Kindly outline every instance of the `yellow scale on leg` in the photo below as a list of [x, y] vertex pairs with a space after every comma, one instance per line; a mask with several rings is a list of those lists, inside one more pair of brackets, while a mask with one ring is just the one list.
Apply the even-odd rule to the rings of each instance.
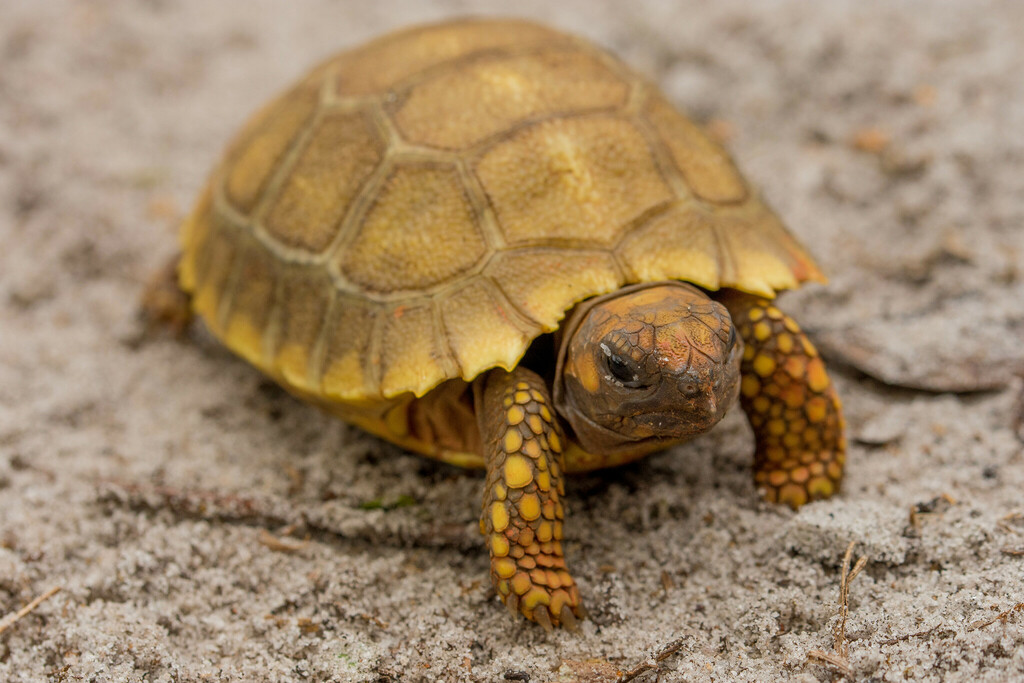
[[480, 529], [486, 537], [491, 557], [491, 578], [498, 593], [512, 613], [521, 613], [548, 629], [558, 625], [573, 629], [584, 615], [577, 587], [566, 567], [562, 545], [564, 512], [562, 498], [564, 494], [563, 437], [552, 410], [547, 388], [540, 377], [525, 368], [517, 368], [511, 373], [496, 369], [487, 378], [480, 418], [485, 447], [487, 478]]

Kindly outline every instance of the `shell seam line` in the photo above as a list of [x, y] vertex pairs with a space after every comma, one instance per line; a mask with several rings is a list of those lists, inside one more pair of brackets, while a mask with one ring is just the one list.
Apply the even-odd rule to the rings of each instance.
[[310, 386], [318, 389], [323, 393], [323, 379], [326, 369], [324, 365], [326, 361], [327, 337], [331, 331], [332, 324], [337, 313], [339, 297], [336, 288], [330, 286], [329, 299], [324, 314], [320, 323], [308, 361], [306, 376]]
[[283, 300], [284, 290], [284, 279], [279, 272], [275, 280], [271, 304], [262, 332], [262, 346], [261, 353], [265, 367], [276, 371], [274, 357], [279, 346], [284, 315], [284, 304]]
[[458, 361], [450, 344], [449, 339], [439, 303], [435, 297], [431, 297], [430, 304], [432, 323], [432, 334], [435, 346], [441, 354], [440, 364], [444, 373], [447, 378], [462, 377], [463, 369]]
[[386, 308], [377, 306], [373, 314], [373, 322], [363, 358], [363, 376], [369, 378], [369, 384], [377, 394], [382, 394], [383, 361], [381, 352], [384, 322], [386, 318], [393, 311], [392, 307]]

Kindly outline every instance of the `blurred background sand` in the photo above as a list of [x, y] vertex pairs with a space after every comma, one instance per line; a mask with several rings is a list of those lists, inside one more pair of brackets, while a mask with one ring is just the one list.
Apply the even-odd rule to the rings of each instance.
[[[545, 632], [508, 616], [488, 591], [487, 558], [475, 530], [482, 476], [410, 456], [301, 405], [205, 337], [139, 345], [135, 306], [142, 282], [175, 248], [175, 230], [228, 137], [253, 109], [326, 55], [401, 25], [455, 15], [502, 13], [506, 3], [414, 0], [257, 2], [5, 2], [0, 9], [0, 620], [53, 586], [61, 591], [0, 633], [0, 681], [431, 681], [606, 681], [631, 671], [644, 681], [1003, 681], [1024, 678], [1024, 588], [1024, 435], [1015, 430], [1024, 368], [1024, 47], [1024, 4], [1016, 2], [891, 2], [784, 0], [768, 2], [520, 1], [515, 12], [589, 36], [661, 84], [671, 98], [728, 145], [741, 167], [831, 274], [832, 284], [786, 295], [781, 303], [811, 331], [831, 360], [850, 424], [849, 474], [841, 497], [793, 512], [759, 503], [749, 475], [751, 436], [740, 414], [732, 415], [709, 437], [621, 469], [572, 480], [567, 551], [592, 617], [578, 634]], [[841, 561], [850, 541], [867, 566], [851, 581], [845, 635], [838, 640]]]

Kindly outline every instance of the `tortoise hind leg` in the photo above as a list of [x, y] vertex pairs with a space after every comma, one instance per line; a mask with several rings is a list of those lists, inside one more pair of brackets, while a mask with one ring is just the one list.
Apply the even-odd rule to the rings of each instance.
[[496, 590], [509, 609], [539, 623], [547, 629], [557, 626], [575, 629], [578, 619], [584, 617], [577, 586], [567, 570], [561, 545], [562, 533], [564, 482], [562, 434], [552, 408], [548, 389], [541, 377], [521, 366], [510, 373], [498, 368], [478, 379], [475, 389], [478, 419], [486, 464], [486, 483], [480, 527], [486, 537], [491, 560], [491, 579]]
[[178, 279], [178, 266], [181, 256], [176, 254], [150, 278], [143, 292], [140, 303], [140, 317], [145, 325], [145, 335], [149, 336], [162, 329], [170, 330], [177, 337], [182, 337], [193, 319], [190, 295], [181, 289]]
[[756, 436], [755, 481], [769, 501], [786, 503], [795, 508], [809, 501], [829, 497], [837, 491], [842, 479], [846, 445], [840, 401], [816, 349], [794, 320], [764, 299], [731, 291], [722, 298], [745, 345], [741, 369], [741, 403]]

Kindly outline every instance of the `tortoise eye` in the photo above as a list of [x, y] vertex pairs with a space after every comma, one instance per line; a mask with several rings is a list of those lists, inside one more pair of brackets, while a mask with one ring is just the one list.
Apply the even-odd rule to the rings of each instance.
[[639, 370], [631, 359], [615, 353], [605, 344], [601, 344], [601, 348], [605, 355], [605, 363], [608, 373], [624, 386], [630, 388], [637, 388], [642, 386], [639, 375]]
[[633, 381], [635, 378], [629, 366], [620, 356], [614, 354], [609, 356], [607, 362], [609, 370], [614, 377], [624, 383]]
[[729, 337], [726, 346], [726, 350], [727, 352], [731, 351], [734, 346], [736, 342], [737, 335], [735, 326], [730, 326]]

